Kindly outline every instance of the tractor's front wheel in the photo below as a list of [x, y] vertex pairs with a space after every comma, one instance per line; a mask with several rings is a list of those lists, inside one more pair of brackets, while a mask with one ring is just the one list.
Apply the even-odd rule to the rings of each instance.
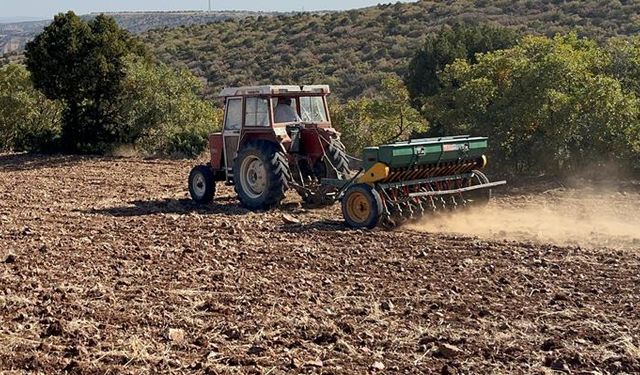
[[233, 165], [235, 190], [242, 205], [252, 210], [268, 210], [278, 205], [284, 197], [290, 178], [290, 170], [285, 153], [272, 143], [261, 141], [254, 141], [246, 144], [238, 153]]
[[348, 188], [342, 200], [342, 210], [344, 219], [349, 226], [355, 228], [367, 228], [372, 229], [378, 226], [384, 209], [381, 197], [379, 193], [369, 185], [365, 184], [357, 184]]
[[190, 173], [188, 182], [191, 198], [196, 202], [200, 204], [206, 204], [213, 201], [215, 193], [215, 180], [213, 171], [207, 165], [199, 165], [194, 167]]

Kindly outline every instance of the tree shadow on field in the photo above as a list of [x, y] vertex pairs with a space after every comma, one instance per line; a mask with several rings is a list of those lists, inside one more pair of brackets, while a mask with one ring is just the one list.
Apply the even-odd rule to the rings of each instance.
[[[126, 206], [114, 207], [88, 210], [82, 212], [91, 214], [95, 214], [118, 217], [129, 217], [144, 216], [160, 214], [175, 214], [184, 215], [194, 213], [204, 215], [215, 214], [230, 215], [228, 216], [244, 215], [252, 212], [240, 206], [234, 198], [218, 198], [215, 203], [205, 205], [196, 203], [189, 199], [174, 199], [140, 200], [132, 201]], [[234, 203], [217, 203], [227, 201]]]
[[25, 154], [6, 154], [0, 155], [0, 171], [13, 172], [51, 168], [71, 166], [81, 163], [83, 161], [91, 158], [86, 156], [66, 155], [51, 155], [29, 154], [23, 153]]

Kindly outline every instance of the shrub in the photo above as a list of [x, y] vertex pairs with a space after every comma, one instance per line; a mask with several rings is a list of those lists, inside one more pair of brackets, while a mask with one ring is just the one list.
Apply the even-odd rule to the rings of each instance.
[[406, 77], [406, 83], [412, 98], [417, 105], [421, 98], [437, 94], [443, 85], [438, 74], [457, 59], [464, 59], [471, 62], [476, 62], [476, 54], [512, 47], [516, 41], [516, 33], [507, 28], [487, 25], [471, 26], [466, 26], [462, 24], [458, 24], [452, 27], [445, 26], [438, 33], [429, 35], [422, 49], [418, 51], [411, 61]]
[[122, 99], [120, 108], [122, 128], [127, 130], [129, 134], [123, 134], [122, 138], [134, 139], [137, 146], [148, 153], [161, 156], [181, 155], [186, 156], [195, 156], [201, 154], [206, 148], [208, 134], [219, 129], [222, 122], [222, 110], [201, 99], [202, 83], [185, 69], [176, 70], [163, 64], [152, 64], [140, 59], [129, 59], [126, 64], [127, 77], [125, 84], [127, 95]]
[[550, 39], [543, 37], [527, 37], [511, 49], [489, 53], [479, 57], [476, 65], [460, 59], [447, 67], [441, 77], [444, 87], [441, 93], [428, 99], [425, 109], [443, 128], [447, 134], [467, 133], [490, 136], [493, 161], [505, 171], [520, 173], [568, 173], [583, 168], [615, 163], [619, 165], [632, 165], [640, 153], [640, 102], [635, 92], [611, 74], [612, 56], [594, 42], [578, 38], [573, 34]]
[[20, 151], [49, 152], [54, 151], [58, 148], [61, 120], [61, 104], [47, 99], [33, 87], [27, 70], [22, 65], [10, 64], [0, 68], [0, 151]]
[[351, 154], [360, 155], [363, 148], [406, 139], [412, 136], [427, 131], [427, 125], [418, 111], [411, 107], [407, 90], [400, 78], [392, 75], [383, 79], [381, 85], [382, 89], [374, 96], [353, 99], [342, 105], [336, 102], [332, 103], [332, 119], [335, 126], [341, 131], [343, 141]]

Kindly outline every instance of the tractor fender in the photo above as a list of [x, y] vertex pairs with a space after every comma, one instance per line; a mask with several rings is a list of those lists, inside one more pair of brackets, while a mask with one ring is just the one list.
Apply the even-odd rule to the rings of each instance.
[[252, 141], [263, 141], [271, 143], [277, 147], [281, 150], [286, 154], [287, 152], [282, 140], [281, 142], [276, 135], [272, 133], [267, 133], [261, 132], [257, 133], [249, 132], [245, 132], [242, 136], [239, 146], [238, 151], [246, 144]]
[[214, 133], [210, 134], [208, 139], [211, 161], [211, 166], [213, 170], [217, 171], [223, 169], [224, 163], [224, 149], [223, 138], [222, 133]]

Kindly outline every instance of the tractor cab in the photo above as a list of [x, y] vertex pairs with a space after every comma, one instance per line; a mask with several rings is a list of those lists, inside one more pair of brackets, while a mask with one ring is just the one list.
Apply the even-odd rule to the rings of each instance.
[[[312, 134], [316, 129], [331, 129], [331, 125], [326, 97], [330, 94], [330, 88], [324, 84], [314, 86], [262, 86], [226, 88], [219, 94], [224, 100], [225, 115], [221, 133], [212, 134], [209, 139], [212, 167], [217, 170], [224, 170], [226, 182], [232, 183], [234, 175], [233, 170], [233, 162], [240, 147], [246, 142], [260, 139], [278, 144], [287, 152], [299, 152], [301, 137], [306, 133]], [[321, 157], [322, 150], [318, 148], [314, 153], [316, 157]]]

